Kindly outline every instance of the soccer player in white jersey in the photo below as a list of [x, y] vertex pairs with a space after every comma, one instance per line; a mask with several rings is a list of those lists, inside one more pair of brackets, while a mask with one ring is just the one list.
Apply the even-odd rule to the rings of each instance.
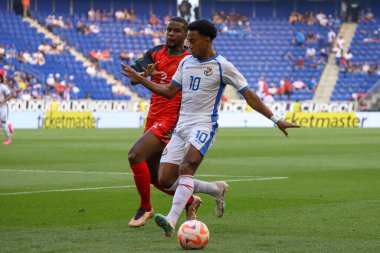
[[[173, 234], [178, 219], [186, 204], [187, 199], [195, 192], [207, 193], [214, 196], [218, 211], [223, 213], [224, 193], [227, 187], [225, 182], [214, 183], [204, 182], [198, 182], [194, 177], [195, 172], [206, 153], [214, 141], [217, 133], [218, 107], [225, 85], [231, 85], [236, 88], [252, 108], [274, 122], [281, 131], [288, 137], [287, 128], [297, 128], [300, 127], [275, 117], [271, 111], [260, 99], [256, 94], [249, 89], [246, 79], [227, 59], [213, 51], [212, 40], [217, 36], [217, 31], [214, 25], [206, 20], [199, 20], [190, 24], [188, 28], [188, 37], [189, 45], [192, 55], [184, 58], [180, 63], [176, 73], [173, 77], [170, 85], [165, 86], [154, 83], [142, 77], [135, 71], [129, 67], [125, 68], [124, 75], [130, 78], [132, 82], [141, 84], [150, 90], [167, 98], [173, 97], [177, 92], [182, 91], [182, 99], [179, 119], [173, 136], [162, 155], [159, 173], [159, 181], [162, 186], [172, 189], [176, 189], [172, 204], [172, 208], [167, 216], [156, 214], [154, 217], [157, 224], [164, 229], [165, 235], [169, 237]], [[176, 166], [180, 169], [178, 179], [168, 174], [166, 169]]]
[[8, 145], [12, 143], [11, 137], [10, 137], [14, 132], [12, 126], [8, 121], [8, 110], [9, 112], [7, 101], [11, 99], [12, 97], [11, 93], [7, 85], [6, 84], [6, 72], [2, 69], [0, 69], [0, 126], [3, 130], [6, 137], [6, 139], [3, 143], [4, 145]]

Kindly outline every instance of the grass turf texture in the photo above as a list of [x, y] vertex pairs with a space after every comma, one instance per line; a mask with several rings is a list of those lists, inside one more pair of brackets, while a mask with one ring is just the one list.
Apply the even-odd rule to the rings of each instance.
[[[204, 252], [380, 252], [380, 129], [306, 129], [290, 130], [290, 137], [286, 138], [276, 129], [220, 129], [217, 141], [198, 170], [198, 178], [206, 180], [243, 180], [229, 182], [231, 188], [227, 194], [227, 208], [225, 217], [215, 218], [213, 201], [211, 197], [203, 195], [203, 204], [200, 208], [198, 216], [210, 229], [210, 241]], [[142, 130], [18, 130], [12, 145], [0, 147], [0, 252], [177, 252], [182, 250], [175, 238], [164, 238], [162, 230], [150, 220], [144, 227], [136, 229], [129, 228], [127, 224], [138, 207], [139, 202], [127, 158], [128, 149], [139, 136]], [[172, 199], [152, 187], [152, 203], [156, 212], [166, 214], [170, 208]], [[130, 186], [130, 188], [122, 188], [9, 195], [4, 193], [103, 187]], [[284, 180], [242, 181], [256, 176], [267, 177], [289, 177]], [[183, 214], [176, 228], [185, 220]], [[117, 173], [88, 173], [84, 172], [121, 172]], [[84, 173], [72, 173], [66, 171], [80, 171]], [[27, 172], [21, 170], [36, 170]]]

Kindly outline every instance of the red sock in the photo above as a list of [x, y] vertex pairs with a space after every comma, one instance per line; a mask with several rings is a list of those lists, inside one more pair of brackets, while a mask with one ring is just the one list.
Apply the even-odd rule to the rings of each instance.
[[[159, 181], [155, 181], [153, 184], [157, 189], [169, 195], [174, 196], [175, 191], [171, 190], [169, 190], [161, 186], [158, 182]], [[193, 200], [193, 196], [191, 196], [188, 200], [187, 205], [191, 204]]]
[[150, 195], [150, 174], [147, 163], [145, 161], [140, 163], [131, 165], [130, 166], [132, 170], [133, 171], [135, 184], [140, 196], [140, 207], [146, 210], [151, 210]]

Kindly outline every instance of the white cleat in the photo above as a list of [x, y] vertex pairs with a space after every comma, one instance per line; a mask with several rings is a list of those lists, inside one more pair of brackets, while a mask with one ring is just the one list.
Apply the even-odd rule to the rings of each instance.
[[224, 181], [218, 181], [214, 183], [216, 183], [220, 190], [218, 196], [214, 197], [215, 203], [215, 212], [217, 217], [221, 217], [223, 216], [226, 205], [225, 200], [225, 196], [224, 198], [225, 193], [228, 189], [229, 185]]

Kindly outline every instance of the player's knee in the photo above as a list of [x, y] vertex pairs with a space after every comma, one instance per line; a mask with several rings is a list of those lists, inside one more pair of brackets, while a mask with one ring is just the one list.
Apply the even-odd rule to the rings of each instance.
[[166, 189], [170, 189], [175, 182], [175, 181], [173, 182], [172, 180], [164, 179], [159, 179], [158, 181], [161, 186]]
[[128, 153], [128, 159], [130, 163], [131, 164], [135, 164], [143, 161], [143, 157], [142, 159], [141, 154], [133, 149], [131, 149]]
[[163, 187], [167, 189], [171, 188], [176, 181], [176, 179], [171, 177], [164, 177], [160, 176], [158, 179], [158, 183]]

